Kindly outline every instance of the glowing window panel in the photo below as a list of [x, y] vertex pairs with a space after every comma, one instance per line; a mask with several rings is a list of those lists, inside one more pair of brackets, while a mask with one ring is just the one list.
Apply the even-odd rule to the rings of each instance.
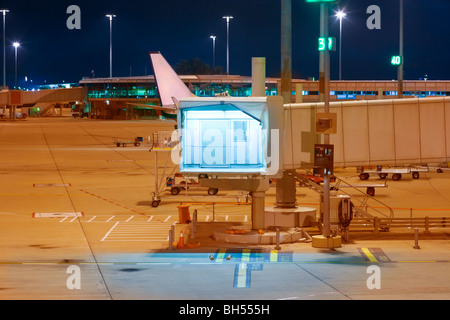
[[219, 173], [261, 173], [266, 171], [267, 167], [264, 155], [264, 149], [263, 144], [265, 140], [262, 128], [261, 121], [243, 111], [232, 106], [227, 104], [218, 106], [203, 107], [181, 110], [182, 126], [181, 124], [182, 136], [181, 143], [182, 149], [180, 168], [181, 173], [208, 173], [212, 172]]

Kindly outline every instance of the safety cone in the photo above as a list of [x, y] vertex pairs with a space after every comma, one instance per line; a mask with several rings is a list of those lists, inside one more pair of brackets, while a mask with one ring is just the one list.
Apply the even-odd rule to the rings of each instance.
[[181, 230], [179, 240], [177, 245], [177, 249], [183, 249], [185, 248], [184, 239], [183, 233]]

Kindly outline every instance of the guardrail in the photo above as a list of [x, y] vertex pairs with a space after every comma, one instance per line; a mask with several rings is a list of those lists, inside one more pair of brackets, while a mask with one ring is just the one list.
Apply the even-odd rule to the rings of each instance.
[[[384, 203], [374, 197], [369, 195], [361, 190], [356, 186], [349, 183], [340, 178], [336, 177], [336, 181], [334, 188], [338, 190], [338, 191], [347, 195], [354, 201], [358, 203], [355, 206], [355, 214], [365, 217], [371, 218], [375, 216], [379, 215], [383, 216], [387, 218], [394, 218], [394, 210]], [[285, 172], [293, 177], [299, 181], [303, 186], [308, 187], [322, 195], [323, 193], [323, 185], [314, 181], [309, 178], [312, 175], [309, 169], [303, 174], [299, 173], [295, 170], [285, 170]], [[357, 193], [358, 193], [362, 196], [362, 200], [358, 198], [352, 196], [341, 188], [339, 188], [343, 186], [352, 189]], [[368, 202], [374, 203], [374, 205], [369, 205]]]
[[377, 234], [381, 231], [388, 231], [392, 228], [423, 228], [425, 234], [431, 233], [429, 229], [436, 228], [450, 228], [450, 217], [434, 217], [412, 218], [387, 218], [373, 217], [371, 218], [354, 218], [350, 225], [350, 231], [372, 231]]

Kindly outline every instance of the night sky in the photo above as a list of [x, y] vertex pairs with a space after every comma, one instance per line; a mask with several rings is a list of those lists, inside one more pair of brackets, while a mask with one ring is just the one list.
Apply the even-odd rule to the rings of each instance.
[[[212, 34], [217, 36], [216, 51], [216, 64], [226, 67], [226, 22], [223, 16], [230, 15], [234, 17], [230, 25], [230, 73], [251, 76], [251, 57], [267, 57], [267, 76], [280, 77], [280, 43], [281, 3], [276, 0], [229, 0], [225, 1], [185, 0], [142, 0], [110, 1], [96, 0], [46, 1], [5, 0], [0, 2], [0, 9], [9, 9], [6, 19], [7, 67], [8, 84], [13, 87], [14, 75], [14, 54], [13, 41], [20, 41], [18, 69], [19, 80], [22, 84], [26, 75], [34, 84], [72, 82], [77, 82], [84, 77], [89, 77], [94, 69], [96, 77], [109, 77], [109, 20], [104, 16], [109, 13], [117, 14], [113, 24], [114, 62], [113, 76], [130, 76], [139, 76], [153, 73], [148, 55], [148, 51], [160, 51], [173, 66], [181, 60], [197, 57], [212, 65]], [[342, 0], [339, 5], [330, 7], [330, 35], [339, 38], [339, 21], [331, 14], [339, 7], [345, 9], [348, 14], [343, 25], [343, 79], [354, 80], [386, 80], [397, 79], [397, 68], [390, 65], [390, 57], [399, 53], [399, 0]], [[448, 36], [450, 29], [450, 0], [404, 0], [404, 25], [405, 80], [422, 79], [426, 74], [429, 80], [450, 80], [450, 42]], [[306, 4], [304, 0], [292, 0], [293, 40], [293, 74], [295, 78], [318, 77], [319, 55], [317, 48], [317, 39], [319, 35], [319, 4]], [[69, 30], [65, 25], [70, 15], [66, 13], [68, 6], [77, 4], [81, 10], [81, 30]], [[369, 30], [365, 24], [370, 15], [365, 12], [370, 5], [378, 5], [381, 10], [381, 30]], [[331, 79], [338, 79], [338, 51], [331, 54]]]

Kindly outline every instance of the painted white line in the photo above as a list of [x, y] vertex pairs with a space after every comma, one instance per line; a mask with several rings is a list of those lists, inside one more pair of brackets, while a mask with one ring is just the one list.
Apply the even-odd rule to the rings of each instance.
[[210, 217], [208, 214], [205, 219], [205, 222], [208, 222]]
[[152, 221], [152, 220], [154, 216], [152, 216], [146, 221], [148, 222]]
[[113, 216], [109, 218], [106, 222], [110, 222], [111, 220], [115, 218], [115, 216]]
[[75, 217], [69, 222], [71, 223], [76, 220], [77, 220], [77, 217]]
[[229, 220], [229, 216], [227, 216], [229, 215], [225, 216], [225, 221], [228, 221]]
[[106, 239], [109, 235], [119, 223], [120, 222], [116, 222], [114, 225], [107, 233], [101, 241], [102, 242], [106, 240]]
[[131, 216], [128, 220], [125, 221], [127, 222], [131, 221], [134, 217], [135, 216]]
[[89, 222], [93, 221], [96, 217], [95, 215], [94, 217], [89, 220], [88, 222]]
[[59, 212], [47, 213], [33, 213], [33, 218], [54, 218], [73, 217], [84, 217], [84, 213], [82, 212], [63, 212], [57, 213]]
[[244, 221], [244, 222], [248, 222], [248, 216], [246, 214]]
[[166, 222], [173, 216], [169, 216], [163, 221]]
[[58, 184], [54, 183], [56, 184], [34, 184], [33, 186], [37, 188], [46, 187], [71, 187], [71, 184]]
[[66, 217], [64, 218], [59, 222], [61, 223], [65, 221], [68, 217]]

